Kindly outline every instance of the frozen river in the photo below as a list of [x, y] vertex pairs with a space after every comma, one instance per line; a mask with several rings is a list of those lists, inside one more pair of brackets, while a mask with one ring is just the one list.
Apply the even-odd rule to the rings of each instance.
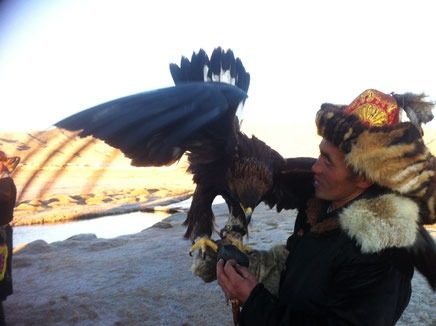
[[14, 248], [23, 244], [29, 243], [36, 240], [42, 239], [48, 243], [65, 240], [74, 235], [85, 233], [93, 233], [100, 238], [112, 238], [123, 235], [137, 233], [145, 229], [150, 227], [154, 224], [171, 215], [163, 212], [150, 213], [142, 212], [134, 212], [126, 214], [108, 216], [85, 220], [75, 221], [57, 224], [51, 224], [24, 226], [17, 226], [13, 228], [14, 235], [13, 240], [13, 244]]

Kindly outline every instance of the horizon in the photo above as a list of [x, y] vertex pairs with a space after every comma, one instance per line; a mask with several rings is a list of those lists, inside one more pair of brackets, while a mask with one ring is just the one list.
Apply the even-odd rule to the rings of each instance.
[[[248, 123], [243, 120], [241, 131], [250, 137], [254, 136], [262, 141], [285, 157], [294, 157], [303, 156], [316, 157], [320, 154], [318, 146], [321, 139], [317, 134], [315, 122], [301, 121], [288, 122], [287, 128], [276, 128], [275, 126], [259, 122], [252, 122]], [[27, 141], [21, 136], [16, 139], [8, 139], [4, 144], [3, 150], [10, 156], [17, 156], [25, 152], [16, 148], [22, 145], [31, 145], [26, 143], [31, 142], [32, 137], [27, 137]], [[424, 142], [428, 147], [432, 153], [436, 155], [436, 127], [431, 127], [427, 125], [423, 125], [424, 137]], [[20, 131], [0, 132], [0, 140], [7, 135], [25, 135], [31, 134], [34, 135], [42, 130], [28, 130], [26, 131]], [[120, 152], [122, 156], [121, 162], [119, 156], [115, 162], [117, 164], [125, 165], [122, 161], [129, 162], [131, 161]], [[111, 147], [105, 144], [106, 148], [96, 147], [102, 150], [109, 151]], [[180, 163], [176, 163], [170, 166], [161, 168], [170, 168]], [[105, 143], [101, 140], [101, 144]]]

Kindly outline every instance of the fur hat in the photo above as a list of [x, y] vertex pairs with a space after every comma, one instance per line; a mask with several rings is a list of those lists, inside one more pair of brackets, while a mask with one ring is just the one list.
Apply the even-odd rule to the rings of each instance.
[[2, 164], [5, 170], [7, 170], [8, 173], [12, 173], [20, 162], [20, 157], [8, 157], [6, 153], [0, 150], [0, 164]]
[[[433, 117], [432, 111], [434, 103], [425, 101], [425, 94], [416, 95], [411, 93], [387, 95], [375, 90], [367, 90], [358, 97], [349, 105], [343, 105], [323, 104], [316, 117], [316, 123], [319, 135], [332, 143], [344, 152], [346, 162], [355, 172], [363, 175], [376, 184], [417, 200], [422, 208], [421, 223], [426, 224], [436, 223], [436, 190], [435, 159], [422, 140], [423, 132], [420, 124], [430, 122]], [[401, 108], [407, 115], [411, 122], [400, 122]]]

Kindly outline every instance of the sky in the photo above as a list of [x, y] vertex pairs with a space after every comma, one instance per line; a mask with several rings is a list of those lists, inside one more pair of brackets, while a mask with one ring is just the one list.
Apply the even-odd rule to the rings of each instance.
[[312, 125], [316, 112], [322, 103], [348, 104], [367, 88], [374, 88], [386, 93], [425, 92], [431, 100], [436, 100], [436, 61], [434, 5], [432, 0], [396, 1], [369, 0], [361, 1], [313, 1], [206, 1], [64, 0], [8, 0], [0, 2], [0, 106], [2, 114], [0, 121], [0, 132], [35, 130], [44, 130], [63, 118], [79, 111], [113, 99], [144, 91], [173, 85], [168, 67], [171, 62], [179, 62], [182, 55], [190, 57], [192, 52], [204, 48], [209, 54], [217, 46], [233, 50], [236, 56], [240, 57], [252, 77], [244, 114], [244, 123], [270, 133], [297, 132], [308, 124]]

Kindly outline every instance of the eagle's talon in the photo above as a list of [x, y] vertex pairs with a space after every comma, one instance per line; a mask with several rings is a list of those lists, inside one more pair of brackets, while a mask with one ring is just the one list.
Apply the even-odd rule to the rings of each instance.
[[243, 244], [242, 240], [239, 240], [232, 237], [233, 236], [229, 234], [228, 236], [227, 234], [227, 239], [229, 239], [233, 245], [237, 247], [239, 250], [248, 252], [252, 251], [252, 248]]
[[207, 238], [201, 238], [190, 248], [189, 255], [192, 256], [192, 254], [196, 249], [200, 247], [200, 249], [203, 255], [203, 259], [205, 259], [206, 255], [206, 251], [207, 247], [209, 247], [215, 252], [219, 251], [218, 250], [218, 245], [214, 242], [211, 240]]

